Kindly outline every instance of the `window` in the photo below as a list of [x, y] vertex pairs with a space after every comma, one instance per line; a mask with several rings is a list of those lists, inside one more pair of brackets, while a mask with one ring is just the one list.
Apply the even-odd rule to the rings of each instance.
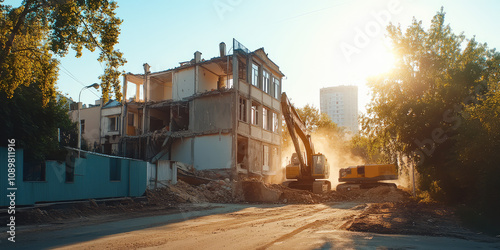
[[270, 76], [269, 72], [265, 71], [263, 71], [263, 81], [262, 90], [267, 93], [270, 93]]
[[263, 169], [264, 171], [268, 171], [270, 170], [269, 159], [270, 158], [269, 155], [270, 151], [269, 153], [269, 147], [265, 145], [263, 147]]
[[85, 132], [85, 120], [82, 120], [80, 121], [81, 125], [81, 134], [84, 134]]
[[277, 119], [277, 115], [268, 108], [265, 107], [261, 110], [263, 110], [263, 120], [262, 118], [263, 124], [263, 128], [266, 130], [273, 131], [274, 129], [274, 122], [275, 116]]
[[254, 64], [252, 64], [252, 85], [256, 86], [257, 87], [259, 86], [258, 82], [259, 76], [259, 69], [258, 65]]
[[233, 79], [232, 75], [227, 75], [229, 76], [224, 76], [223, 79], [223, 84], [221, 85], [227, 86], [225, 87], [229, 89], [233, 88]]
[[270, 129], [269, 125], [267, 121], [268, 121], [269, 113], [268, 109], [266, 108], [264, 108], [262, 109], [263, 113], [263, 127], [265, 130], [269, 130]]
[[247, 71], [246, 63], [238, 60], [238, 64], [239, 74], [238, 72], [239, 79], [247, 81], [246, 80], [247, 75], [246, 71]]
[[259, 125], [258, 116], [259, 118], [258, 108], [258, 104], [256, 103], [252, 103], [251, 112], [251, 124], [255, 125]]
[[277, 99], [279, 99], [281, 94], [280, 87], [280, 83], [278, 78], [273, 78], [274, 84], [274, 97]]
[[246, 110], [247, 112], [246, 106], [247, 100], [241, 97], [240, 96], [239, 111], [239, 120], [244, 121], [242, 122], [247, 122], [247, 117]]
[[271, 160], [271, 164], [270, 166], [271, 170], [279, 167], [279, 157], [278, 148], [276, 147], [272, 147]]
[[278, 131], [278, 117], [277, 113], [274, 113], [273, 111], [272, 118], [272, 132], [273, 132], [277, 133]]
[[118, 116], [112, 116], [114, 117], [109, 117], [109, 126], [108, 131], [118, 131], [119, 127], [119, 123]]

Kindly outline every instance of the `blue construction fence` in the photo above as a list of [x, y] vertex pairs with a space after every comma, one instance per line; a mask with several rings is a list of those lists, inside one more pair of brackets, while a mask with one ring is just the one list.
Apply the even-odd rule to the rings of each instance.
[[5, 147], [0, 147], [0, 202], [0, 206], [9, 206], [14, 193], [16, 206], [27, 205], [33, 205], [40, 202], [70, 201], [77, 200], [120, 197], [135, 197], [143, 195], [147, 187], [147, 162], [128, 158], [118, 157], [82, 151], [78, 158], [78, 150], [69, 149], [65, 160], [59, 161], [46, 161], [38, 163], [25, 162], [22, 149], [15, 148], [14, 153]]

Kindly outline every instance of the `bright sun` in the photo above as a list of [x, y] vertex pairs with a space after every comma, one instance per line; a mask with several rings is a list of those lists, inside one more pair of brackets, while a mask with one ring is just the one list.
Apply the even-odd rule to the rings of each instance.
[[379, 49], [381, 50], [377, 50], [367, 51], [360, 59], [361, 67], [364, 72], [363, 75], [366, 77], [376, 76], [380, 74], [388, 72], [394, 65], [395, 61], [394, 57], [392, 53], [383, 49]]

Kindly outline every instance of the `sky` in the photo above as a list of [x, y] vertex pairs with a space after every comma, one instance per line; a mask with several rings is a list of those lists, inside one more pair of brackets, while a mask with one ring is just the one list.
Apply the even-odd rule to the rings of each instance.
[[[487, 42], [489, 48], [500, 48], [500, 0], [456, 0], [452, 1], [434, 0], [329, 0], [306, 1], [286, 0], [273, 1], [259, 0], [215, 0], [195, 1], [191, 0], [173, 1], [158, 0], [128, 1], [118, 1], [117, 15], [123, 20], [119, 42], [116, 48], [123, 52], [127, 62], [121, 71], [143, 74], [143, 63], [149, 63], [152, 73], [179, 66], [179, 62], [191, 60], [195, 51], [203, 52], [202, 58], [207, 59], [218, 56], [220, 42], [225, 42], [230, 50], [233, 37], [252, 51], [262, 47], [285, 75], [281, 87], [298, 108], [310, 103], [319, 109], [319, 93], [321, 88], [342, 85], [355, 85], [359, 87], [359, 106], [361, 113], [370, 99], [369, 89], [366, 85], [368, 77], [390, 70], [393, 61], [389, 42], [386, 36], [386, 27], [389, 23], [398, 24], [405, 30], [415, 16], [427, 30], [432, 18], [443, 6], [446, 13], [445, 23], [449, 24], [456, 34], [463, 32], [467, 38], [476, 37], [477, 42]], [[61, 59], [60, 75], [57, 84], [58, 90], [76, 100], [82, 87], [99, 81], [98, 77], [104, 72], [104, 65], [97, 61], [98, 53], [85, 52], [81, 58], [75, 58], [73, 52]], [[89, 89], [82, 92], [81, 101], [92, 105], [101, 95], [99, 90]], [[20, 1], [5, 1], [4, 4], [15, 3]]]

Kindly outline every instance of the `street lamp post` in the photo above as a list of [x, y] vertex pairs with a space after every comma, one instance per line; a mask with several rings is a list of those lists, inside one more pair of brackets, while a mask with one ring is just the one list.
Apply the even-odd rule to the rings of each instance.
[[84, 89], [87, 89], [92, 87], [96, 89], [100, 88], [98, 83], [94, 83], [94, 84], [83, 87], [79, 93], [78, 104], [78, 132], [78, 157], [80, 157], [81, 145], [81, 128], [80, 111], [80, 100], [81, 94]]

